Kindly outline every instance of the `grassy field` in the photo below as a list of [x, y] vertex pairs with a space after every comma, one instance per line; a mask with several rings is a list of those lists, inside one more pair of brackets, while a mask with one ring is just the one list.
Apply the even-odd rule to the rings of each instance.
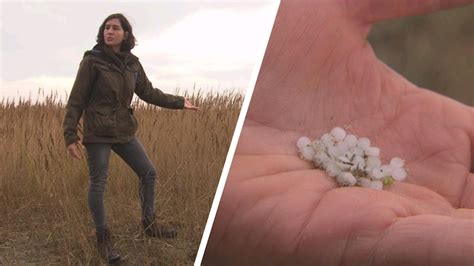
[[[107, 217], [118, 247], [126, 258], [123, 265], [185, 265], [193, 263], [207, 218], [241, 106], [242, 95], [225, 93], [217, 95], [192, 95], [187, 97], [202, 108], [201, 112], [167, 110], [135, 103], [139, 129], [137, 135], [145, 147], [158, 172], [156, 203], [157, 214], [165, 223], [177, 226], [180, 230], [176, 240], [159, 240], [145, 237], [140, 228], [140, 212], [138, 196], [138, 178], [119, 157], [112, 154], [106, 196]], [[64, 106], [56, 100], [54, 96], [50, 96], [45, 103], [34, 103], [30, 101], [23, 101], [16, 106], [4, 101], [0, 102], [0, 191], [0, 264], [100, 264], [96, 251], [93, 224], [87, 206], [88, 172], [86, 160], [78, 161], [66, 155], [61, 126], [64, 114]]]

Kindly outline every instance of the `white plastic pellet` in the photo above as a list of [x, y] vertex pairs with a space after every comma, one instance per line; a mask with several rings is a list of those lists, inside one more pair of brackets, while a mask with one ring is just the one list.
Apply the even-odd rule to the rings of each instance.
[[371, 180], [366, 178], [360, 178], [357, 183], [359, 186], [367, 188], [371, 188]]
[[404, 160], [400, 159], [402, 158], [395, 157], [391, 159], [390, 164], [393, 168], [402, 168], [404, 165]]
[[393, 170], [392, 166], [388, 165], [382, 165], [381, 168], [384, 173], [385, 176], [390, 176], [392, 174], [392, 170]]
[[383, 182], [378, 180], [374, 180], [376, 181], [371, 181], [370, 186], [370, 188], [378, 190], [382, 190], [383, 188]]
[[363, 149], [359, 147], [355, 147], [351, 149], [352, 153], [356, 154], [354, 155], [363, 156], [364, 154], [364, 149]]
[[334, 138], [334, 139], [338, 141], [342, 141], [346, 136], [346, 131], [343, 129], [339, 127], [334, 127], [330, 132], [330, 133]]
[[300, 154], [301, 158], [308, 161], [312, 161], [314, 155], [314, 151], [311, 146], [305, 146], [301, 149], [300, 150]]
[[325, 144], [321, 141], [320, 140], [316, 140], [312, 142], [311, 145], [315, 151], [315, 152], [319, 153], [317, 152], [324, 152], [326, 148]]
[[366, 166], [366, 161], [360, 156], [355, 156], [353, 160], [352, 159], [352, 163], [353, 165], [352, 170], [363, 170]]
[[308, 137], [304, 136], [302, 137], [300, 137], [297, 141], [296, 145], [298, 149], [302, 149], [303, 147], [311, 145], [311, 141]]
[[344, 156], [340, 156], [337, 158], [340, 162], [347, 163], [351, 163], [351, 161], [349, 160], [350, 159]]
[[368, 138], [363, 137], [358, 139], [357, 146], [364, 150], [369, 147], [370, 147], [371, 142], [370, 141]]
[[334, 158], [340, 156], [339, 153], [338, 149], [336, 147], [332, 146], [328, 146], [327, 149], [327, 153], [330, 157]]
[[348, 135], [344, 138], [344, 142], [348, 145], [349, 148], [355, 147], [357, 143], [357, 137], [354, 135], [350, 134]]
[[371, 177], [375, 179], [382, 179], [385, 175], [384, 171], [383, 171], [382, 167], [376, 167], [378, 168], [374, 168], [371, 172]]
[[326, 166], [326, 169], [325, 169], [330, 177], [334, 177], [338, 175], [338, 174], [342, 172], [342, 169], [336, 164], [338, 163], [332, 162], [327, 162], [325, 166]]
[[353, 175], [352, 173], [348, 172], [341, 172], [341, 173], [337, 175], [336, 180], [338, 183], [339, 184], [343, 186], [353, 186], [356, 184], [357, 180]]
[[403, 181], [405, 180], [407, 175], [406, 171], [402, 168], [398, 168], [394, 170], [393, 170], [391, 174], [392, 177], [397, 181]]
[[301, 158], [308, 161], [312, 161], [316, 167], [325, 170], [330, 177], [333, 177], [339, 186], [352, 186], [357, 185], [363, 187], [374, 189], [383, 189], [384, 184], [383, 179], [389, 177], [396, 181], [404, 181], [407, 177], [407, 172], [403, 167], [405, 162], [397, 157], [392, 158], [389, 164], [382, 164], [380, 157], [381, 149], [372, 145], [370, 141], [367, 137], [358, 138], [355, 135], [347, 134], [345, 130], [339, 127], [335, 127], [330, 132], [323, 135], [318, 139], [312, 141], [307, 137], [302, 137], [297, 140], [296, 144]]
[[340, 143], [337, 143], [335, 147], [336, 147], [337, 155], [338, 156], [344, 156], [349, 150], [349, 148], [347, 144], [343, 142], [338, 142]]
[[377, 147], [369, 147], [365, 149], [365, 153], [367, 156], [371, 156], [378, 157], [380, 154], [380, 149]]
[[368, 156], [366, 163], [366, 167], [370, 169], [371, 170], [377, 168], [381, 166], [381, 162], [379, 158], [379, 157]]
[[317, 153], [314, 157], [315, 160], [319, 160], [321, 162], [327, 161], [329, 158], [329, 156], [324, 152], [319, 152], [321, 153]]
[[330, 135], [328, 133], [324, 134], [321, 138], [321, 140], [325, 145], [329, 146], [329, 145], [333, 146], [334, 144], [334, 138]]

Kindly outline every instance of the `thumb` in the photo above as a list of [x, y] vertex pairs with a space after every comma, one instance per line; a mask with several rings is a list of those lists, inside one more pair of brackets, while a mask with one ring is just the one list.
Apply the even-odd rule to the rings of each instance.
[[[372, 23], [384, 20], [409, 16], [427, 14], [441, 10], [454, 8], [474, 3], [474, 0], [436, 0], [438, 1], [430, 0], [366, 0], [362, 1], [347, 1], [349, 6], [347, 6], [348, 10], [355, 10], [363, 21]], [[352, 5], [358, 5], [353, 7]]]
[[78, 156], [79, 159], [82, 159], [83, 157], [83, 150], [81, 145], [78, 141], [76, 144], [76, 152]]

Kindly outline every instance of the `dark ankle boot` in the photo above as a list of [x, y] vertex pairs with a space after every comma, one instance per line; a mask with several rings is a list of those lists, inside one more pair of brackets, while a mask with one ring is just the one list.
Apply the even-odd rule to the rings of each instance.
[[144, 230], [146, 235], [153, 237], [162, 238], [175, 238], [177, 235], [177, 230], [174, 228], [165, 226], [157, 222], [155, 219], [151, 220], [145, 219], [144, 221], [143, 219], [143, 224]]
[[108, 263], [113, 263], [118, 261], [122, 258], [121, 257], [117, 250], [115, 249], [113, 244], [111, 235], [109, 230], [107, 229], [98, 229], [96, 232], [98, 252], [102, 259], [103, 259]]

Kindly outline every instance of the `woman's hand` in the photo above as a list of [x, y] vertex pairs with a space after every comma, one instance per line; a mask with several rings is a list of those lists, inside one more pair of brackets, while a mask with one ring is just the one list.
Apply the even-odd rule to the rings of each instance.
[[[387, 0], [303, 0], [297, 1], [282, 1], [255, 88], [246, 120], [222, 197], [205, 254], [205, 262], [217, 264], [268, 265], [474, 265], [474, 259], [474, 109], [442, 96], [415, 86], [377, 59], [366, 37], [373, 23], [385, 19], [430, 12], [472, 1], [437, 1], [425, 0], [409, 1]], [[296, 140], [303, 134], [315, 139], [335, 126], [341, 126], [354, 135], [370, 137], [373, 145], [381, 148], [381, 157], [384, 163], [396, 155], [405, 159], [409, 174], [406, 182], [398, 182], [381, 191], [357, 187], [339, 188], [324, 171], [314, 169], [312, 164], [297, 157]]]
[[202, 110], [198, 107], [193, 105], [189, 100], [185, 98], [184, 101], [184, 109], [187, 109], [195, 111], [199, 111]]
[[71, 144], [67, 146], [67, 153], [74, 158], [79, 159], [79, 160], [82, 159], [82, 149], [81, 145], [78, 140], [77, 142]]

